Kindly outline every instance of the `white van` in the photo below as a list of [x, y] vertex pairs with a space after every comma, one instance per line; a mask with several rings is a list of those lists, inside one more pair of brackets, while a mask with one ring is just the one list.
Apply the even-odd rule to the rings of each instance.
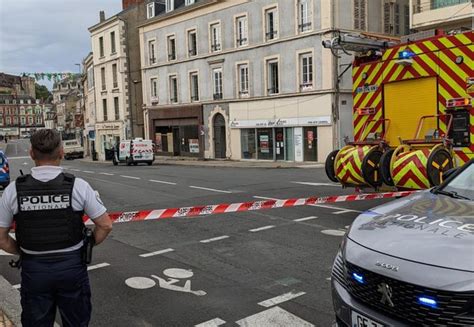
[[136, 165], [139, 163], [145, 163], [151, 166], [155, 159], [154, 154], [154, 149], [153, 144], [151, 140], [144, 140], [140, 138], [137, 138], [133, 140], [125, 140], [116, 145], [114, 151], [113, 164], [118, 166], [118, 163], [125, 163], [130, 166], [131, 164]]
[[78, 139], [75, 139], [71, 140], [62, 140], [64, 152], [64, 159], [69, 160], [69, 159], [78, 158], [84, 158], [84, 148], [82, 147]]

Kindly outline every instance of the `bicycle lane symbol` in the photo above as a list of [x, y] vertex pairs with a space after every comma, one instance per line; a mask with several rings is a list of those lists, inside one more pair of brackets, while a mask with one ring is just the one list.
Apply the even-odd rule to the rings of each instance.
[[[161, 288], [173, 291], [195, 294], [194, 295], [198, 296], [203, 296], [207, 294], [205, 291], [201, 290], [195, 291], [191, 290], [191, 282], [190, 278], [194, 276], [194, 273], [190, 270], [183, 269], [177, 268], [170, 268], [163, 271], [163, 275], [169, 278], [163, 278], [155, 275], [151, 275], [152, 278], [144, 277], [132, 277], [125, 280], [126, 285], [132, 288], [137, 289], [148, 289], [157, 285], [154, 279], [158, 280], [158, 284]], [[185, 282], [183, 287], [176, 284], [180, 282]]]

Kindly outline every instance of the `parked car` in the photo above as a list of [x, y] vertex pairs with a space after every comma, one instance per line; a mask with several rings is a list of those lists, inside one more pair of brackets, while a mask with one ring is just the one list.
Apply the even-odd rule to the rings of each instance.
[[8, 161], [6, 156], [4, 152], [0, 151], [0, 185], [4, 188], [6, 188], [10, 182], [10, 171]]
[[332, 292], [337, 326], [365, 327], [394, 326], [474, 326], [474, 158], [453, 173], [439, 186], [430, 190], [423, 191], [364, 212], [352, 224], [342, 243], [332, 269]]
[[84, 149], [83, 147], [78, 140], [74, 139], [75, 140], [63, 140], [64, 158], [67, 160], [77, 158], [83, 158], [84, 156]]
[[136, 165], [139, 163], [145, 163], [151, 166], [155, 159], [154, 152], [154, 148], [153, 144], [151, 140], [146, 140], [139, 138], [132, 140], [126, 140], [122, 141], [116, 145], [114, 149], [113, 164], [118, 166], [118, 163], [125, 163], [128, 165]]

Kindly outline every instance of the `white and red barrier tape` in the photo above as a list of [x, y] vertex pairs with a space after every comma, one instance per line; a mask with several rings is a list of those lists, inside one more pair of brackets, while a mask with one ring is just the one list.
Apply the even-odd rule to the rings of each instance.
[[[185, 217], [192, 217], [217, 214], [280, 208], [329, 203], [358, 201], [399, 197], [403, 197], [411, 194], [417, 191], [400, 191], [398, 192], [375, 193], [365, 194], [359, 194], [336, 196], [315, 197], [303, 198], [298, 198], [282, 200], [271, 200], [247, 202], [240, 203], [211, 205], [151, 210], [111, 213], [109, 215], [115, 223], [138, 221], [152, 220]], [[93, 223], [87, 216], [83, 219], [88, 225]]]

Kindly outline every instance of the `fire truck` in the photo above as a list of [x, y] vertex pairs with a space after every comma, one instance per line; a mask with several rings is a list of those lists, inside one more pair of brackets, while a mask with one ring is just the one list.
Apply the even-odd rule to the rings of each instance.
[[[330, 153], [326, 160], [325, 169], [329, 179], [346, 187], [385, 189], [425, 189], [441, 184], [443, 173], [452, 168], [462, 165], [474, 156], [474, 111], [473, 106], [474, 86], [474, 31], [447, 35], [437, 32], [432, 36], [414, 41], [408, 39], [397, 44], [366, 39], [366, 50], [368, 42], [373, 45], [369, 51], [357, 53], [352, 64], [354, 141], [349, 142], [343, 147]], [[332, 50], [337, 47], [347, 53], [345, 45], [355, 44], [354, 38], [349, 35], [336, 38], [331, 41]]]

